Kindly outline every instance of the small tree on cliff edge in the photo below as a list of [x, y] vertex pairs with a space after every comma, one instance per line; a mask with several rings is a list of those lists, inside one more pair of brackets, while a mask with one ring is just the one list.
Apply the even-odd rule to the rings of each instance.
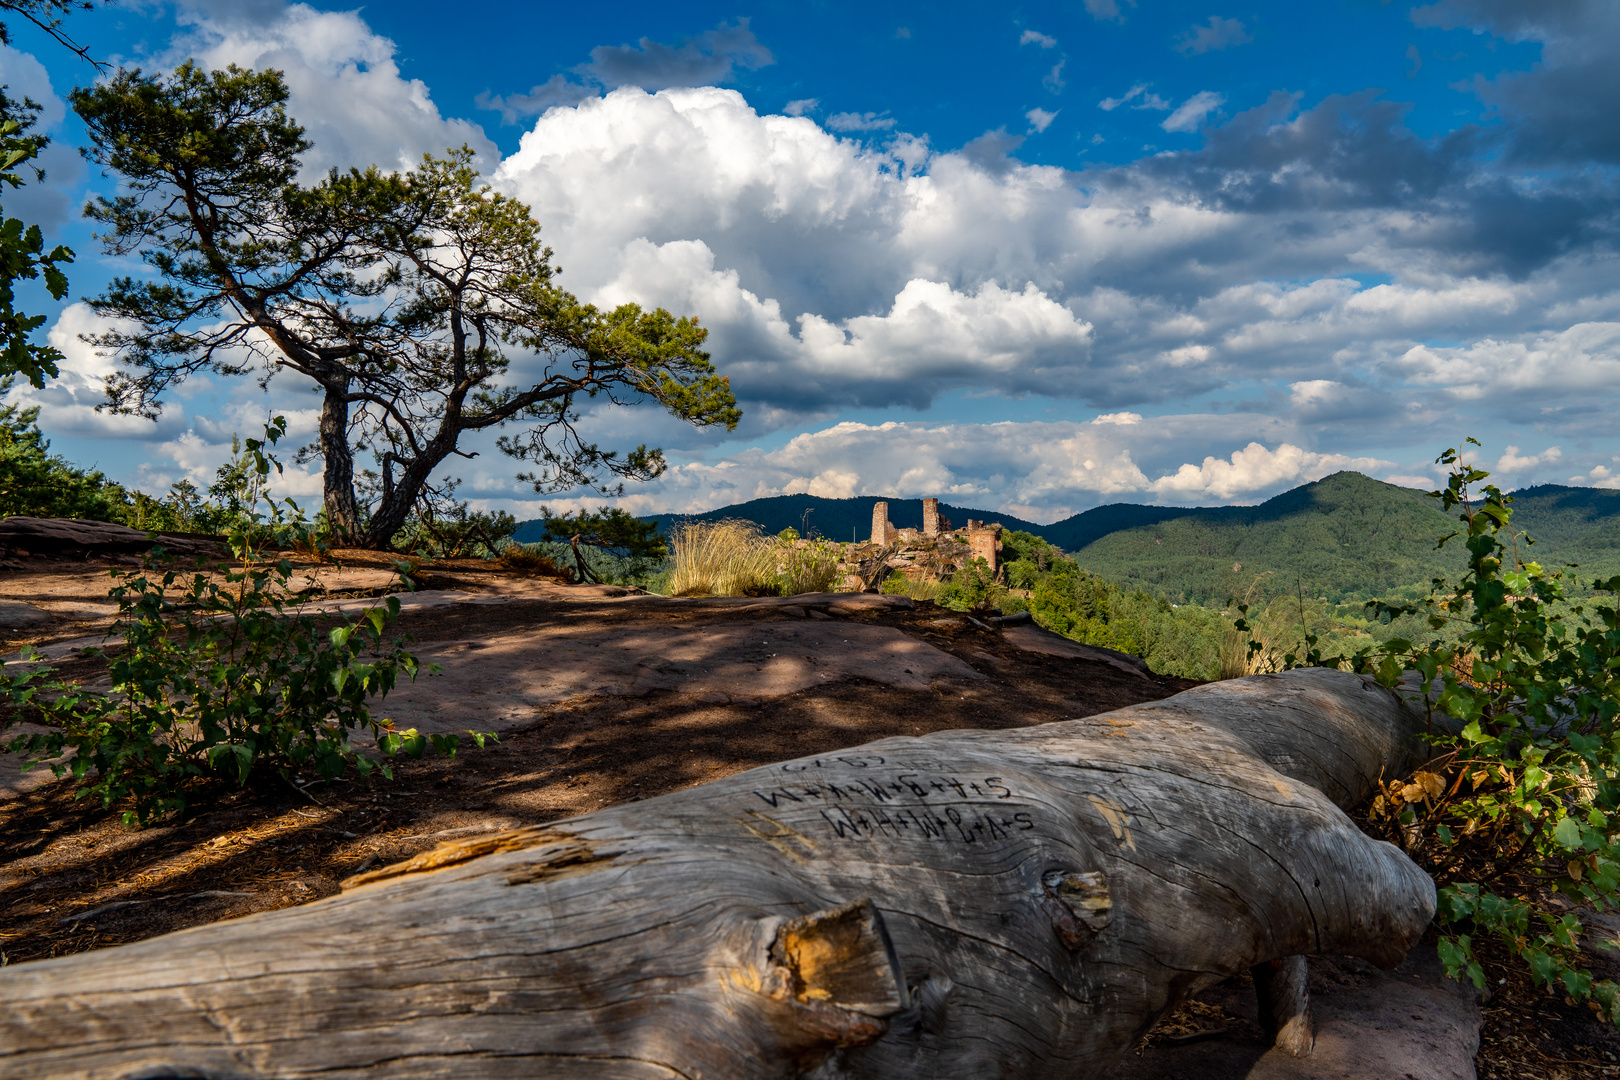
[[[383, 548], [406, 520], [436, 468], [455, 453], [462, 434], [512, 424], [523, 430], [499, 439], [500, 449], [537, 467], [521, 477], [543, 492], [587, 485], [611, 494], [627, 479], [651, 479], [665, 468], [662, 454], [642, 446], [622, 456], [582, 441], [575, 427], [582, 398], [625, 404], [654, 401], [693, 425], [736, 425], [739, 415], [728, 380], [716, 374], [701, 346], [708, 333], [693, 320], [627, 305], [605, 313], [553, 285], [555, 270], [527, 206], [480, 186], [466, 147], [403, 174], [352, 170], [307, 187], [298, 184], [299, 155], [311, 145], [285, 111], [287, 89], [280, 72], [205, 71], [186, 63], [167, 79], [124, 70], [104, 85], [74, 91], [73, 104], [90, 131], [88, 158], [117, 174], [126, 194], [89, 205], [109, 253], [138, 255], [156, 272], [153, 279], [120, 278], [91, 306], [115, 326], [90, 340], [119, 358], [124, 369], [107, 380], [113, 410], [155, 417], [164, 393], [194, 373], [295, 372], [313, 381], [323, 398], [317, 447], [325, 465], [324, 508], [333, 527], [350, 542]], [[381, 484], [373, 504], [356, 496], [354, 454], [362, 448], [376, 455]], [[512, 384], [513, 353], [543, 358], [536, 381]]]
[[555, 516], [547, 515], [543, 522], [546, 541], [569, 544], [580, 580], [586, 582], [598, 580], [581, 548], [593, 548], [627, 561], [630, 574], [638, 573], [652, 563], [668, 557], [668, 548], [656, 521], [641, 521], [618, 507], [599, 511], [582, 510]]

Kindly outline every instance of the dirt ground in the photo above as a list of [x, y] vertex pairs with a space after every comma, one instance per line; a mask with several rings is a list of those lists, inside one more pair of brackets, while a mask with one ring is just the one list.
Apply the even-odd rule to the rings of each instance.
[[[398, 628], [445, 671], [391, 697], [379, 711], [407, 728], [499, 730], [500, 744], [447, 760], [397, 761], [395, 780], [287, 783], [270, 776], [241, 789], [199, 790], [185, 815], [139, 832], [118, 825], [117, 812], [72, 799], [71, 784], [0, 771], [0, 964], [23, 962], [129, 942], [208, 922], [306, 903], [337, 893], [344, 878], [478, 832], [546, 822], [691, 786], [773, 761], [831, 752], [884, 737], [959, 728], [1009, 728], [1089, 715], [1177, 693], [1192, 682], [1143, 674], [1130, 663], [1050, 637], [1001, 631], [927, 604], [904, 609], [879, 596], [678, 603], [603, 587], [572, 587], [472, 560], [421, 567]], [[1535, 991], [1513, 969], [1495, 964], [1476, 1066], [1480, 1078], [1620, 1077], [1620, 1037], [1586, 1013]], [[24, 645], [42, 648], [64, 674], [92, 681], [101, 662], [75, 657], [111, 626], [107, 572], [133, 562], [13, 556], [0, 564], [0, 599], [51, 616], [47, 622], [15, 607], [0, 623], [0, 651], [12, 661]], [[1164, 1051], [1174, 1038], [1215, 1046], [1229, 1063], [1258, 1060], [1237, 1002], [1244, 992], [1238, 979], [1169, 1016], [1120, 1077], [1228, 1075]], [[333, 614], [357, 610], [389, 586], [384, 563], [372, 554], [339, 552], [340, 567], [319, 568], [306, 589], [314, 602]]]

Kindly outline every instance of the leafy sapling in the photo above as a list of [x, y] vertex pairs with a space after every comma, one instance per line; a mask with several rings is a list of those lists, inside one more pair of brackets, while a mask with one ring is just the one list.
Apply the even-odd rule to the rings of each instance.
[[[63, 682], [45, 665], [0, 677], [0, 732], [23, 720], [45, 729], [0, 741], [0, 749], [79, 781], [76, 797], [94, 796], [105, 806], [127, 801], [123, 821], [141, 825], [185, 808], [201, 781], [214, 777], [242, 784], [268, 769], [288, 780], [299, 771], [330, 781], [348, 773], [393, 775], [387, 759], [401, 751], [418, 758], [429, 749], [454, 757], [460, 737], [396, 730], [391, 720], [374, 718], [371, 701], [384, 699], [402, 677], [414, 681], [422, 667], [403, 639], [387, 637], [400, 612], [399, 598], [389, 595], [350, 621], [309, 609], [293, 589], [294, 565], [280, 553], [309, 530], [293, 500], [272, 501], [265, 493], [270, 472], [281, 468], [269, 451], [286, 430], [279, 416], [266, 429], [264, 439], [247, 439], [241, 458], [251, 479], [243, 488], [269, 508], [244, 507], [228, 534], [235, 567], [181, 571], [156, 546], [138, 571], [112, 571], [119, 618], [109, 636], [122, 638], [122, 647], [91, 651], [107, 658], [112, 692], [91, 691]], [[384, 757], [374, 762], [352, 739], [368, 732]], [[469, 730], [480, 748], [495, 736]]]
[[1387, 782], [1371, 806], [1371, 821], [1434, 876], [1439, 887], [1440, 955], [1450, 973], [1484, 988], [1486, 975], [1475, 949], [1480, 935], [1492, 937], [1526, 965], [1534, 981], [1620, 1025], [1620, 985], [1593, 977], [1581, 964], [1579, 907], [1608, 911], [1620, 900], [1620, 620], [1614, 601], [1620, 577], [1594, 581], [1595, 598], [1576, 604], [1566, 596], [1565, 574], [1524, 558], [1534, 540], [1512, 529], [1512, 501], [1455, 447], [1437, 459], [1451, 469], [1446, 487], [1431, 494], [1464, 525], [1439, 543], [1463, 542], [1469, 567], [1459, 580], [1437, 579], [1429, 596], [1410, 605], [1368, 604], [1380, 617], [1420, 616], [1441, 638], [1425, 646], [1400, 638], [1327, 663], [1346, 663], [1422, 700], [1430, 715], [1431, 760], [1411, 778]]

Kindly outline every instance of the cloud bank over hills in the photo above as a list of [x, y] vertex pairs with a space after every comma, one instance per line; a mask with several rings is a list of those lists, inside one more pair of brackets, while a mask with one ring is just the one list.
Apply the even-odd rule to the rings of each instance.
[[[1612, 416], [1620, 381], [1620, 261], [1616, 257], [1620, 18], [1611, 4], [1573, 3], [1552, 10], [1503, 0], [1458, 0], [1411, 9], [1413, 32], [1459, 31], [1542, 46], [1539, 64], [1476, 79], [1464, 89], [1478, 119], [1420, 132], [1396, 92], [1356, 87], [1310, 99], [1286, 87], [1246, 99], [1223, 87], [1160, 98], [1144, 80], [1096, 105], [1019, 109], [1006, 122], [1044, 139], [1058, 114], [1122, 115], [1152, 98], [1144, 123], [1178, 142], [1110, 165], [1026, 164], [1006, 126], [951, 150], [875, 109], [830, 113], [807, 90], [775, 113], [723, 82], [781, 63], [780, 48], [739, 19], [678, 39], [601, 45], [553, 80], [481, 104], [528, 129], [506, 157], [475, 122], [444, 115], [425, 80], [402, 74], [396, 46], [356, 12], [322, 12], [304, 5], [190, 6], [158, 61], [277, 67], [287, 71], [295, 114], [316, 142], [306, 173], [375, 161], [394, 168], [463, 141], [476, 150], [493, 186], [531, 204], [573, 292], [602, 305], [630, 301], [698, 314], [746, 412], [736, 438], [689, 431], [650, 411], [598, 410], [585, 420], [591, 439], [664, 444], [678, 464], [664, 480], [637, 488], [625, 505], [636, 512], [701, 509], [774, 493], [939, 495], [1049, 521], [1102, 501], [1251, 502], [1345, 467], [1415, 483], [1435, 449], [1501, 425], [1516, 433], [1512, 451], [1490, 448], [1506, 479], [1616, 484]], [[89, 411], [104, 362], [75, 340], [89, 312], [74, 305], [52, 330], [71, 360], [62, 384], [20, 397], [44, 405], [47, 431], [148, 442], [147, 482], [209, 474], [230, 429], [251, 431], [271, 404], [308, 434], [315, 418], [299, 388], [278, 379], [267, 402], [251, 384], [212, 388], [206, 408], [178, 400], [155, 430]], [[1177, 64], [1254, 46], [1257, 23], [1211, 15], [1172, 35], [1163, 52]], [[505, 461], [488, 452], [467, 465], [464, 493], [501, 507], [526, 497]], [[1009, 42], [1055, 62], [1059, 37], [1009, 26]], [[1107, 24], [1146, 18], [1133, 6], [1090, 8]]]

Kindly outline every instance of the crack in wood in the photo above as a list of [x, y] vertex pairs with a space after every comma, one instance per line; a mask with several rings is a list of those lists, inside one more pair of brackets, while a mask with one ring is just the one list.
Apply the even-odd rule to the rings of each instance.
[[491, 836], [463, 839], [441, 843], [431, 850], [394, 864], [348, 878], [340, 884], [345, 892], [363, 885], [411, 874], [425, 873], [466, 862], [489, 855], [520, 850], [551, 844], [578, 843], [572, 835], [548, 827], [530, 826], [497, 833]]

